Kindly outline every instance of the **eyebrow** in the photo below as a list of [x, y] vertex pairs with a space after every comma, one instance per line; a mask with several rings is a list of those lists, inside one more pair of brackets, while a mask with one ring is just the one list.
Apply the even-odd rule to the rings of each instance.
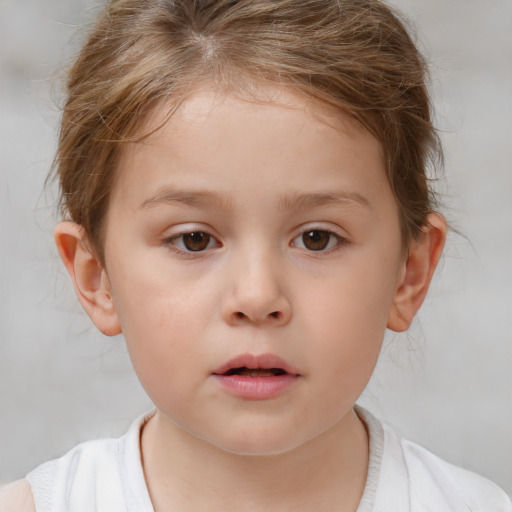
[[370, 202], [363, 196], [358, 193], [340, 190], [342, 191], [309, 193], [301, 194], [287, 194], [282, 197], [280, 202], [283, 209], [303, 209], [327, 206], [351, 206], [371, 208]]
[[[363, 196], [355, 192], [343, 191], [335, 191], [333, 192], [291, 193], [280, 196], [279, 207], [286, 210], [293, 210], [304, 209], [327, 206], [336, 206], [349, 207], [351, 206], [371, 208], [370, 202]], [[199, 207], [207, 205], [217, 205], [224, 209], [228, 209], [232, 206], [233, 201], [231, 196], [225, 196], [212, 191], [181, 190], [174, 188], [164, 188], [151, 197], [143, 201], [138, 208], [140, 210], [152, 209], [162, 205], [167, 205], [180, 204], [192, 207]]]
[[180, 204], [192, 207], [199, 207], [207, 205], [217, 205], [223, 208], [228, 209], [232, 201], [230, 197], [226, 197], [217, 193], [210, 191], [203, 191], [181, 190], [173, 188], [164, 188], [151, 197], [143, 201], [138, 209], [142, 210], [155, 208], [161, 205], [167, 205]]

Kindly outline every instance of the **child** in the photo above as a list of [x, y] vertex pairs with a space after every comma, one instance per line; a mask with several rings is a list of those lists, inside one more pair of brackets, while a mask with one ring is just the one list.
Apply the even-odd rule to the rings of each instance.
[[97, 327], [106, 335], [124, 334], [137, 375], [156, 406], [154, 411], [136, 421], [124, 438], [83, 443], [58, 460], [43, 464], [6, 490], [6, 511], [79, 512], [226, 510], [265, 510], [410, 512], [511, 511], [511, 500], [493, 483], [447, 463], [414, 444], [401, 439], [355, 403], [367, 383], [377, 360], [385, 330], [406, 331], [424, 298], [444, 244], [446, 226], [429, 189], [425, 169], [441, 152], [430, 118], [424, 62], [395, 14], [380, 1], [310, 0], [118, 0], [108, 5], [70, 72], [57, 159], [65, 220], [54, 230], [58, 249], [73, 281], [78, 298]]

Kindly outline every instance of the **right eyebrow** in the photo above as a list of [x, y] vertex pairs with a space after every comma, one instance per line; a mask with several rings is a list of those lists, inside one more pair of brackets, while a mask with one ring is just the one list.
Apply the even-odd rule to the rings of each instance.
[[287, 194], [281, 197], [281, 204], [284, 209], [304, 209], [324, 206], [351, 207], [349, 206], [362, 207], [372, 209], [370, 201], [359, 193], [348, 191], [341, 190], [330, 192], [316, 192], [301, 194]]
[[192, 207], [199, 207], [207, 205], [216, 205], [225, 209], [229, 208], [232, 203], [232, 199], [209, 190], [182, 190], [170, 187], [166, 187], [161, 189], [154, 195], [146, 199], [139, 205], [137, 209], [142, 210], [152, 209], [162, 205], [171, 205], [180, 204]]

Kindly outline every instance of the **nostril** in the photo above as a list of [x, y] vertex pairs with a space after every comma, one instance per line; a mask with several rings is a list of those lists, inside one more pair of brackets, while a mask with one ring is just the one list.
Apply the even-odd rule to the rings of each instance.
[[263, 317], [249, 315], [241, 311], [235, 311], [232, 318], [236, 318], [236, 320], [248, 320], [252, 322], [260, 323], [266, 320], [275, 320], [279, 321], [283, 319], [283, 311], [274, 311], [269, 313], [265, 316], [261, 316]]

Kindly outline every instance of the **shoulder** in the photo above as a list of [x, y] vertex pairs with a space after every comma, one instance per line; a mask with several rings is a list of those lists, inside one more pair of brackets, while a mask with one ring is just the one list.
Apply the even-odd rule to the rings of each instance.
[[367, 485], [363, 497], [366, 501], [364, 511], [381, 512], [397, 511], [408, 512], [512, 512], [512, 500], [499, 486], [487, 479], [472, 472], [449, 463], [417, 444], [400, 438], [388, 425], [383, 424], [367, 411], [358, 407], [357, 412], [367, 428], [370, 441], [370, 459]]
[[434, 500], [436, 495], [450, 503], [460, 503], [465, 505], [467, 509], [475, 512], [480, 511], [484, 512], [490, 510], [512, 512], [512, 502], [508, 496], [498, 485], [484, 477], [445, 461], [424, 448], [412, 442], [402, 440], [401, 445], [406, 465], [410, 476], [411, 492], [413, 499], [423, 502], [429, 502]]
[[104, 439], [81, 443], [60, 458], [46, 462], [42, 464], [27, 474], [26, 478], [31, 487], [33, 497], [38, 511], [88, 510], [97, 511], [96, 502], [99, 496], [105, 494], [109, 497], [113, 496], [116, 501], [121, 500], [122, 491], [120, 479], [119, 454], [119, 443], [117, 439]]
[[463, 468], [453, 465], [413, 442], [401, 439], [388, 427], [384, 427], [385, 432], [388, 457], [402, 460], [407, 478], [408, 493], [411, 510], [461, 511], [484, 512], [512, 512], [512, 502], [509, 496], [496, 484], [484, 477]]
[[3, 512], [36, 512], [36, 510], [30, 484], [26, 479], [22, 479], [7, 485], [0, 487], [0, 510]]
[[42, 464], [27, 474], [26, 479], [31, 486], [33, 498], [38, 512], [67, 512], [74, 510], [93, 512], [113, 512], [126, 511], [128, 501], [133, 509], [142, 512], [151, 509], [149, 495], [145, 485], [140, 452], [140, 430], [145, 422], [153, 413], [141, 417], [134, 422], [127, 433], [119, 438], [100, 439], [79, 444], [63, 456]]

